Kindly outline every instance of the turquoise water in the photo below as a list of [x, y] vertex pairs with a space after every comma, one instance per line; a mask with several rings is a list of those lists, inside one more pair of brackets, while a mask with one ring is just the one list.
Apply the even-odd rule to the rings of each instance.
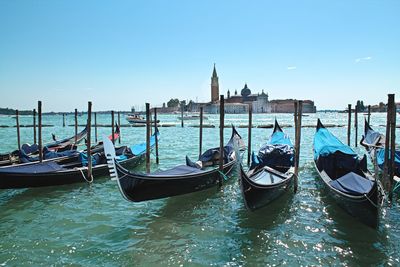
[[[31, 189], [0, 190], [0, 266], [54, 265], [115, 266], [165, 265], [180, 266], [203, 265], [233, 266], [244, 265], [343, 265], [347, 266], [384, 265], [400, 265], [400, 221], [399, 200], [391, 207], [383, 208], [381, 224], [378, 230], [373, 230], [354, 220], [338, 207], [316, 183], [317, 174], [314, 169], [312, 159], [312, 140], [315, 128], [303, 128], [302, 133], [299, 192], [295, 195], [287, 195], [271, 205], [254, 213], [246, 212], [240, 192], [237, 172], [233, 173], [221, 189], [214, 188], [206, 191], [172, 198], [138, 203], [128, 202], [122, 198], [115, 183], [106, 177], [98, 179], [91, 185], [84, 183], [65, 186]], [[160, 128], [160, 165], [152, 164], [151, 169], [166, 168], [183, 163], [185, 154], [195, 159], [198, 152], [198, 128], [186, 127]], [[60, 138], [73, 135], [74, 127], [62, 127], [62, 116], [45, 116], [42, 123], [56, 126], [43, 129], [43, 139], [50, 142], [53, 131]], [[331, 113], [318, 113], [303, 118], [303, 125], [315, 125], [317, 116], [326, 124], [347, 125], [347, 114]], [[16, 149], [16, 128], [0, 128], [0, 153]], [[276, 115], [281, 124], [293, 124], [293, 114], [255, 114], [253, 120], [255, 125], [272, 123]], [[132, 128], [122, 127], [122, 144], [133, 144], [145, 140], [144, 128]], [[271, 133], [272, 129], [252, 129], [252, 147], [256, 151]], [[219, 128], [204, 129], [204, 148], [219, 145]], [[385, 114], [372, 114], [371, 123], [375, 129], [384, 133]], [[226, 122], [244, 126], [247, 122], [247, 115], [226, 115]], [[22, 128], [21, 132], [22, 142], [33, 143], [33, 128]], [[345, 143], [347, 132], [347, 127], [338, 127], [329, 129]], [[175, 115], [160, 115], [160, 121], [167, 123], [179, 123]], [[16, 122], [12, 117], [0, 117], [0, 125], [9, 125]], [[98, 123], [110, 123], [110, 116], [98, 115]], [[218, 115], [208, 115], [208, 123], [218, 125]], [[359, 115], [359, 140], [363, 129], [363, 115]], [[32, 117], [21, 117], [21, 124], [32, 124]], [[239, 128], [239, 132], [247, 143], [247, 129]], [[99, 136], [110, 133], [110, 128], [99, 128]], [[294, 128], [283, 129], [294, 139]], [[67, 116], [67, 124], [73, 124], [73, 116]], [[231, 129], [225, 129], [225, 139], [229, 138]], [[366, 151], [359, 147], [355, 150], [361, 154]], [[79, 120], [83, 124], [86, 119], [83, 115]], [[135, 169], [143, 172], [143, 165]]]

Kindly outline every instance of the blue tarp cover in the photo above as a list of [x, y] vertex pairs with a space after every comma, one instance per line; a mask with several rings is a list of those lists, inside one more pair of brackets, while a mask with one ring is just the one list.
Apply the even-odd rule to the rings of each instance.
[[314, 159], [316, 159], [321, 156], [326, 156], [330, 154], [332, 154], [338, 151], [342, 152], [344, 154], [352, 155], [356, 156], [356, 153], [348, 146], [344, 144], [325, 128], [319, 128], [314, 137]]
[[367, 194], [372, 188], [374, 183], [371, 181], [367, 179], [352, 172], [349, 173], [337, 179], [330, 182], [330, 185], [336, 189], [342, 192], [353, 195], [358, 195]]
[[280, 144], [284, 144], [293, 147], [293, 145], [288, 135], [280, 131], [276, 131], [278, 132], [273, 133], [269, 140], [267, 144], [273, 145]]
[[[140, 144], [134, 145], [130, 147], [131, 150], [134, 155], [140, 155], [146, 152], [146, 143], [142, 143]], [[154, 146], [155, 144], [155, 135], [152, 135], [150, 139], [150, 147]]]
[[177, 166], [168, 170], [160, 171], [157, 172], [153, 174], [154, 176], [171, 175], [185, 175], [195, 173], [203, 172], [202, 170], [192, 167], [184, 165], [181, 165]]
[[63, 170], [63, 168], [58, 164], [54, 162], [43, 162], [41, 163], [37, 163], [33, 164], [23, 165], [12, 166], [0, 169], [0, 173], [21, 173], [25, 174], [34, 173], [45, 173]]
[[[383, 170], [384, 166], [384, 159], [385, 149], [378, 149], [377, 152], [377, 163], [379, 167], [379, 168]], [[396, 168], [395, 172], [396, 176], [399, 176], [400, 174], [400, 151], [398, 150], [396, 150], [395, 153], [395, 164]], [[389, 159], [390, 157], [390, 149], [389, 151]]]

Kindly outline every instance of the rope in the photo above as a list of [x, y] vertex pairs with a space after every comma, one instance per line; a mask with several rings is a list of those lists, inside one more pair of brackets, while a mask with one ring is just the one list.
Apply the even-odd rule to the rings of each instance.
[[90, 185], [93, 181], [93, 176], [92, 173], [90, 178], [92, 179], [89, 180], [86, 178], [81, 168], [78, 170], [81, 172], [82, 176], [86, 182], [88, 182]]
[[224, 181], [227, 181], [229, 179], [224, 173], [219, 170], [218, 169], [218, 173], [223, 177]]

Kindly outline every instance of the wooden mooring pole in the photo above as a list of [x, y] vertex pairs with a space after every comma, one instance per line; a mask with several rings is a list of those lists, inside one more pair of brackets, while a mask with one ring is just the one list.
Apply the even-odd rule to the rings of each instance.
[[371, 105], [368, 105], [368, 110], [367, 121], [369, 125], [370, 123], [371, 109]]
[[37, 142], [36, 125], [36, 109], [33, 109], [33, 128], [34, 144], [38, 143]]
[[358, 109], [359, 107], [357, 103], [355, 106], [355, 116], [354, 120], [355, 134], [355, 147], [359, 146], [358, 145]]
[[199, 158], [202, 154], [202, 147], [203, 131], [203, 107], [200, 107], [200, 121], [199, 132], [200, 130], [199, 135]]
[[251, 145], [252, 129], [252, 104], [249, 104], [248, 107], [249, 110], [248, 111], [249, 116], [248, 121], [248, 146], [247, 165], [250, 166], [251, 158], [251, 153], [252, 153], [251, 149]]
[[184, 120], [183, 115], [184, 109], [183, 102], [181, 102], [181, 127], [184, 127]]
[[389, 199], [391, 203], [393, 199], [393, 197], [394, 176], [396, 167], [395, 162], [395, 150], [396, 128], [396, 112], [395, 95], [393, 94], [389, 94], [389, 100], [391, 108], [391, 114], [390, 112], [391, 117], [390, 122], [390, 152], [389, 173]]
[[38, 144], [39, 155], [39, 159], [41, 163], [43, 160], [43, 153], [42, 136], [42, 102], [40, 101], [38, 101], [38, 139], [39, 145]]
[[20, 135], [20, 131], [19, 116], [19, 112], [17, 108], [16, 113], [16, 120], [17, 136], [17, 140], [18, 150], [22, 149], [21, 148]]
[[92, 175], [92, 167], [91, 148], [91, 119], [92, 107], [92, 103], [90, 100], [88, 103], [88, 108], [87, 127], [87, 155], [88, 163], [87, 174], [87, 178], [88, 180], [91, 179]]
[[389, 172], [390, 165], [389, 160], [390, 141], [391, 129], [390, 130], [391, 124], [391, 116], [392, 118], [391, 111], [392, 113], [391, 104], [391, 98], [389, 93], [388, 97], [387, 110], [386, 135], [385, 138], [384, 164], [384, 167], [382, 181], [383, 179], [383, 184], [387, 192], [390, 188], [389, 181], [390, 181]]
[[295, 102], [295, 110], [296, 108], [295, 115], [295, 167], [294, 174], [295, 172], [294, 181], [294, 193], [296, 193], [298, 189], [298, 182], [299, 168], [300, 156], [301, 140], [301, 136], [302, 116], [302, 111], [303, 101], [301, 100], [297, 102]]
[[155, 141], [156, 157], [156, 164], [159, 164], [159, 156], [158, 139], [158, 133], [157, 116], [157, 108], [154, 108], [154, 133], [156, 134], [155, 137]]
[[350, 146], [351, 132], [351, 111], [352, 113], [351, 108], [351, 104], [348, 104], [348, 122], [347, 137], [347, 145]]
[[150, 173], [150, 133], [151, 127], [150, 122], [151, 118], [150, 117], [150, 104], [148, 103], [146, 103], [146, 172], [149, 173]]
[[115, 140], [114, 131], [115, 133], [114, 126], [114, 122], [115, 124], [114, 119], [114, 112], [112, 109], [111, 114], [111, 120], [112, 136], [112, 142], [115, 146]]
[[95, 142], [97, 145], [98, 139], [97, 124], [97, 112], [95, 112], [94, 115], [94, 119], [95, 133]]
[[63, 113], [62, 117], [63, 115], [63, 127], [65, 127], [65, 123], [66, 125], [65, 120], [65, 113]]
[[78, 121], [77, 116], [78, 118], [78, 112], [76, 108], [75, 111], [75, 115], [74, 113], [75, 123], [75, 144], [77, 143], [77, 139], [78, 125]]
[[119, 132], [118, 143], [121, 144], [121, 132], [122, 128], [121, 130], [120, 117], [120, 111], [118, 111], [118, 120]]
[[[224, 156], [224, 112], [224, 95], [220, 95], [220, 149], [219, 168], [220, 172], [222, 172], [223, 174]], [[222, 174], [220, 174], [219, 179], [219, 186], [222, 186]]]

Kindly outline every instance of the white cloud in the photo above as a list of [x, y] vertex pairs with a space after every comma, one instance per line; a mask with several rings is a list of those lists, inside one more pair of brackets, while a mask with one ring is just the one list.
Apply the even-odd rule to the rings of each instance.
[[368, 61], [372, 59], [372, 57], [370, 56], [366, 56], [368, 57], [359, 58], [355, 59], [355, 63], [359, 63]]
[[294, 70], [298, 68], [295, 66], [289, 66], [288, 65], [287, 70]]

